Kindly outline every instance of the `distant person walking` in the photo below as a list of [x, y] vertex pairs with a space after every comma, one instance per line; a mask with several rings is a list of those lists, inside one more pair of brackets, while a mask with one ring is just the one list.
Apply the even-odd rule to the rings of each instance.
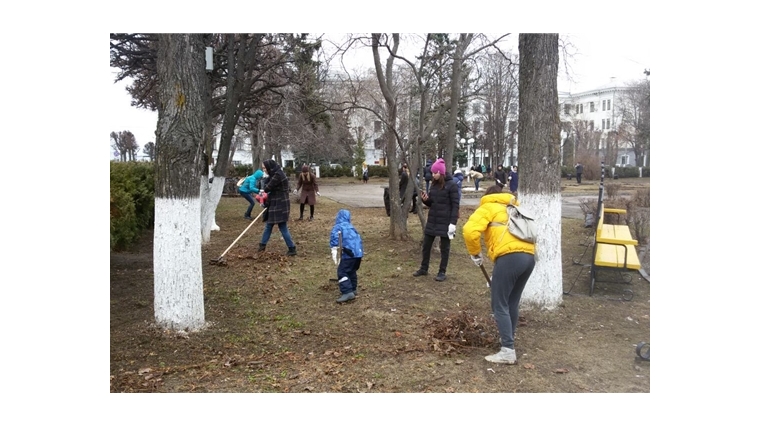
[[423, 257], [419, 269], [412, 275], [416, 277], [428, 274], [429, 265], [432, 246], [436, 237], [440, 237], [441, 260], [435, 281], [446, 281], [446, 273], [450, 250], [450, 242], [454, 239], [459, 212], [459, 205], [460, 201], [457, 187], [453, 180], [451, 175], [446, 173], [446, 167], [443, 159], [438, 159], [431, 167], [433, 178], [429, 193], [422, 193], [421, 198], [423, 203], [429, 207], [427, 222], [424, 230], [423, 249]]
[[575, 167], [577, 183], [580, 184], [581, 184], [582, 179], [583, 167], [580, 163], [576, 163]]
[[299, 190], [301, 191], [300, 198], [300, 215], [298, 220], [303, 220], [303, 216], [306, 202], [309, 204], [310, 214], [309, 221], [313, 221], [316, 200], [316, 196], [320, 195], [318, 185], [316, 179], [316, 175], [311, 171], [307, 165], [303, 165], [302, 170], [298, 177], [296, 189], [293, 192], [297, 194]]
[[268, 209], [266, 215], [266, 225], [259, 246], [260, 252], [265, 250], [273, 228], [276, 223], [288, 248], [287, 256], [296, 256], [296, 247], [289, 232], [287, 225], [290, 210], [289, 187], [288, 179], [281, 167], [274, 160], [268, 159], [263, 162], [263, 166], [269, 178], [264, 188], [260, 189], [259, 195], [267, 194], [267, 199]]
[[363, 164], [362, 173], [362, 180], [365, 185], [368, 181], [368, 166], [365, 164]]

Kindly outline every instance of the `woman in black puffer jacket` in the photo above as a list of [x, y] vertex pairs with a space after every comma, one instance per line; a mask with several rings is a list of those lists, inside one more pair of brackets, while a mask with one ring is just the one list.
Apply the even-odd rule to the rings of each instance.
[[423, 259], [420, 267], [412, 276], [428, 275], [429, 262], [433, 242], [436, 236], [440, 237], [441, 260], [435, 281], [446, 281], [446, 271], [450, 249], [450, 242], [454, 238], [458, 216], [460, 198], [458, 188], [451, 175], [446, 173], [444, 159], [438, 159], [431, 167], [433, 178], [430, 186], [429, 193], [422, 193], [421, 198], [423, 203], [430, 208], [424, 233], [423, 248]]

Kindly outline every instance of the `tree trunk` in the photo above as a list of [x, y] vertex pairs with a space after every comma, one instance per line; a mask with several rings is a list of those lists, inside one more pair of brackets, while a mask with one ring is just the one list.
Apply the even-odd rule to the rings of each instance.
[[557, 78], [559, 50], [558, 52], [558, 34], [519, 34], [520, 67], [519, 72], [519, 122], [518, 127], [520, 159], [520, 203], [541, 215], [536, 219], [539, 235], [536, 245], [536, 265], [523, 294], [522, 302], [529, 307], [548, 309], [556, 308], [562, 301], [561, 216], [560, 160], [560, 125], [558, 107]]
[[[390, 221], [389, 237], [393, 240], [409, 240], [409, 234], [407, 229], [406, 214], [402, 215], [402, 211], [398, 202], [400, 198], [398, 189], [399, 181], [398, 164], [396, 156], [396, 151], [397, 144], [396, 133], [386, 128], [385, 137], [386, 164], [389, 171], [389, 190], [391, 214]], [[387, 116], [387, 127], [396, 126], [397, 106], [396, 95], [392, 88], [393, 78], [393, 63], [394, 59], [392, 55], [387, 59], [385, 69], [381, 65], [379, 53], [380, 34], [374, 33], [372, 39], [373, 58], [377, 77], [386, 104]], [[392, 50], [394, 54], [398, 51], [399, 34], [392, 34]]]
[[203, 283], [201, 259], [200, 207], [199, 182], [203, 165], [202, 152], [206, 106], [203, 96], [206, 87], [203, 37], [199, 34], [160, 34], [159, 39], [157, 65], [159, 86], [158, 93], [159, 104], [156, 149], [157, 153], [155, 187], [154, 272], [154, 313], [157, 324], [163, 328], [175, 330], [196, 330], [204, 326]]

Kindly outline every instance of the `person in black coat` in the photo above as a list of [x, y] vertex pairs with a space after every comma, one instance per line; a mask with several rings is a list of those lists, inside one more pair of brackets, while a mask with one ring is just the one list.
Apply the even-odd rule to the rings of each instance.
[[428, 160], [424, 169], [424, 179], [426, 183], [426, 192], [429, 192], [430, 184], [430, 183], [432, 179], [432, 173], [431, 171], [432, 161]]
[[416, 277], [428, 274], [428, 270], [432, 246], [436, 237], [440, 237], [441, 260], [435, 281], [446, 281], [446, 272], [450, 250], [450, 242], [454, 239], [458, 217], [460, 200], [458, 188], [451, 175], [446, 173], [446, 168], [443, 159], [439, 159], [431, 166], [432, 180], [429, 191], [421, 194], [422, 201], [429, 209], [426, 226], [424, 231], [423, 250], [423, 257], [420, 268], [412, 275]]
[[259, 251], [264, 251], [274, 226], [276, 223], [288, 248], [287, 255], [292, 256], [296, 255], [296, 247], [292, 239], [287, 226], [289, 218], [290, 205], [289, 192], [289, 184], [288, 179], [281, 167], [274, 160], [268, 159], [263, 162], [263, 167], [270, 178], [260, 191], [260, 194], [267, 193], [267, 203], [268, 209], [266, 213], [266, 225], [259, 246]]
[[494, 173], [494, 177], [497, 182], [497, 186], [498, 185], [503, 188], [507, 183], [507, 172], [504, 170], [503, 165], [499, 165], [498, 164], [497, 169]]

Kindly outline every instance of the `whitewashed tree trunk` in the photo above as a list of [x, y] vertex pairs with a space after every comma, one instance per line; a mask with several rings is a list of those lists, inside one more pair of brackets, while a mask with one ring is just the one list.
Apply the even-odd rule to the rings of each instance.
[[561, 194], [535, 194], [520, 192], [519, 197], [521, 203], [537, 215], [536, 224], [539, 236], [536, 245], [536, 265], [523, 293], [521, 302], [527, 307], [532, 306], [547, 309], [555, 309], [562, 301], [562, 263], [561, 240]]
[[154, 307], [156, 323], [165, 328], [175, 330], [198, 330], [204, 326], [205, 320], [203, 295], [202, 264], [200, 246], [200, 202], [199, 198], [181, 199], [155, 198], [154, 257]]
[[158, 73], [158, 96], [159, 102], [156, 147], [155, 216], [153, 258], [154, 276], [154, 316], [158, 326], [169, 330], [196, 330], [204, 326], [203, 287], [201, 252], [201, 205], [199, 181], [203, 171], [202, 148], [206, 108], [203, 95], [206, 88], [205, 67], [205, 50], [202, 34], [159, 34], [158, 39], [157, 69]]
[[540, 236], [536, 244], [536, 265], [523, 293], [521, 304], [527, 308], [554, 309], [562, 302], [561, 222], [560, 145], [560, 128], [557, 86], [557, 76], [559, 56], [558, 34], [519, 34], [520, 67], [519, 72], [519, 186], [517, 190], [519, 201], [539, 217], [537, 225]]
[[215, 212], [221, 198], [225, 181], [223, 177], [215, 177], [211, 185], [207, 175], [202, 175], [200, 182], [200, 198], [201, 204], [200, 221], [202, 244], [206, 244], [210, 242], [210, 231], [219, 231], [220, 227], [215, 223]]

